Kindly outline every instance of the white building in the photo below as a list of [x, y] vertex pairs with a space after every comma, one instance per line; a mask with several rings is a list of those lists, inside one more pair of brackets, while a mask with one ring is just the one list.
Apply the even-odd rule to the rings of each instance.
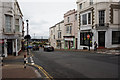
[[[96, 0], [77, 0], [77, 4], [78, 18], [79, 31], [78, 34], [78, 49], [81, 49], [88, 48], [89, 43], [91, 47], [91, 49], [94, 49], [94, 42], [96, 41], [98, 45], [98, 48], [113, 48], [120, 47], [120, 2], [119, 4], [118, 0], [98, 0], [100, 1]], [[89, 39], [87, 37], [89, 34], [90, 36], [90, 42]]]
[[63, 38], [64, 32], [64, 21], [62, 21], [58, 23], [54, 26], [49, 28], [49, 35], [50, 33], [49, 37], [50, 35], [49, 39], [50, 45], [54, 47], [56, 49], [63, 49], [64, 47], [64, 42]]
[[9, 55], [15, 55], [17, 56], [19, 51], [21, 50], [21, 42], [22, 36], [23, 22], [22, 18], [23, 16], [18, 3], [17, 0], [10, 0], [12, 1], [8, 0], [8, 1], [5, 0], [7, 2], [3, 2], [5, 1], [3, 0], [2, 1], [0, 0], [0, 40], [2, 41], [2, 46], [3, 44], [2, 50], [4, 51], [2, 51], [5, 56], [7, 57]]

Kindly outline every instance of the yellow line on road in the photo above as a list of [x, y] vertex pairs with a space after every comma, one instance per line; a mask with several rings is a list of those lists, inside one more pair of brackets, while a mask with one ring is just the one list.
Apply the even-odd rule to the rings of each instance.
[[[33, 66], [37, 67], [39, 69], [43, 72], [47, 79], [48, 78], [49, 80], [53, 80], [53, 77], [48, 74], [41, 66], [34, 64]], [[32, 65], [30, 63], [27, 64]]]

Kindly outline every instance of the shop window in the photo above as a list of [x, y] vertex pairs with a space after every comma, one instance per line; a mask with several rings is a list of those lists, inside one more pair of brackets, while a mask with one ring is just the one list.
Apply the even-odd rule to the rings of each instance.
[[[92, 34], [88, 32], [82, 32], [84, 33], [80, 33], [80, 45], [87, 46], [89, 46], [89, 39], [87, 37], [88, 34]], [[90, 46], [92, 46], [92, 36], [90, 36]]]
[[68, 41], [65, 41], [65, 47], [68, 47]]
[[112, 31], [112, 44], [120, 44], [120, 31]]

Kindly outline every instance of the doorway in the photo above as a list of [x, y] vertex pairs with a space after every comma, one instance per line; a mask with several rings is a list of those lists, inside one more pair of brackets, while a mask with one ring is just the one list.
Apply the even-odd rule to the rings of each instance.
[[98, 34], [98, 46], [100, 47], [104, 47], [105, 49], [105, 31], [99, 31]]
[[7, 40], [7, 51], [8, 55], [12, 55], [13, 50], [12, 45], [12, 40]]

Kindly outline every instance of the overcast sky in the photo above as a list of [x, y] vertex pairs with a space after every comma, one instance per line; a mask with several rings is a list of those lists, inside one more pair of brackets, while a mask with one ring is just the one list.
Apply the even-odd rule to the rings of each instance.
[[[70, 10], [75, 9], [77, 8], [76, 1], [77, 0], [58, 0], [60, 1], [56, 0], [18, 0], [20, 7], [24, 16], [24, 22], [27, 18], [29, 21], [29, 30], [30, 30], [29, 32], [31, 36], [33, 36], [35, 32], [35, 36], [49, 36], [49, 28], [53, 26], [57, 23], [63, 20], [64, 19], [63, 17], [64, 13], [65, 13]], [[26, 29], [26, 23], [25, 25], [25, 31]]]

